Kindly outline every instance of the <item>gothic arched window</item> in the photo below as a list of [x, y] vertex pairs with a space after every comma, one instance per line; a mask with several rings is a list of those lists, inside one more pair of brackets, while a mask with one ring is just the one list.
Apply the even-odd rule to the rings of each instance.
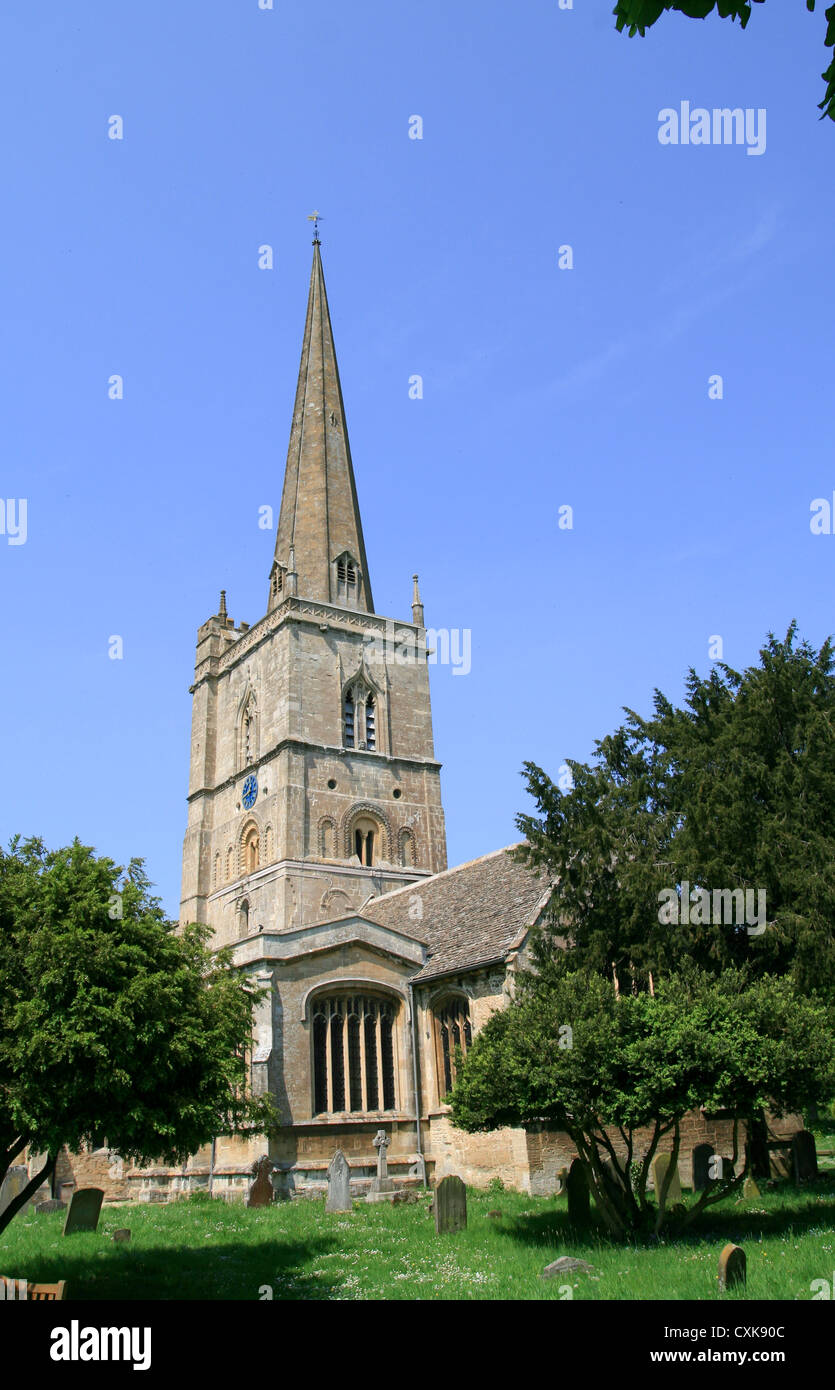
[[356, 597], [358, 584], [358, 571], [354, 559], [346, 552], [336, 560], [337, 600], [353, 601]]
[[234, 851], [231, 845], [227, 847], [226, 860], [226, 880], [229, 881], [234, 878]]
[[266, 864], [272, 863], [274, 856], [274, 843], [273, 830], [271, 825], [267, 825], [264, 836], [264, 859]]
[[400, 862], [402, 867], [411, 867], [415, 864], [414, 847], [414, 841], [412, 833], [409, 829], [403, 829], [400, 834]]
[[366, 746], [368, 750], [374, 751], [376, 747], [376, 727], [375, 718], [376, 714], [375, 703], [373, 695], [369, 694], [366, 698], [365, 705], [365, 738]]
[[365, 995], [338, 995], [317, 998], [313, 1006], [313, 1115], [328, 1113], [362, 1113], [396, 1109], [394, 1046], [395, 1005], [387, 1000]]
[[456, 1050], [460, 1048], [461, 1055], [465, 1057], [473, 1041], [468, 999], [460, 996], [451, 996], [434, 1007], [437, 1070], [439, 1099], [443, 1100], [452, 1090], [456, 1080]]

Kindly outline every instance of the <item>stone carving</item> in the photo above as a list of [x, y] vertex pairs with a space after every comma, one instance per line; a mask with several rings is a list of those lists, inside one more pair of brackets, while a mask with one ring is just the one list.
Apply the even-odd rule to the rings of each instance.
[[385, 1130], [379, 1129], [372, 1143], [377, 1151], [377, 1173], [371, 1184], [371, 1194], [394, 1192], [394, 1182], [388, 1175], [387, 1164], [387, 1150], [391, 1142]]

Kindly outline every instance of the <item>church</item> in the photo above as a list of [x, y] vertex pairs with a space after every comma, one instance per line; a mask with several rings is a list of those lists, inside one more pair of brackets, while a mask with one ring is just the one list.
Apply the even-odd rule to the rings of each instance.
[[194, 683], [188, 825], [184, 844], [181, 922], [204, 921], [265, 992], [257, 1017], [251, 1064], [252, 1089], [274, 1096], [282, 1125], [276, 1136], [216, 1141], [211, 1171], [213, 1192], [246, 1185], [258, 1154], [269, 1153], [279, 1195], [321, 1189], [335, 1148], [345, 1151], [358, 1192], [375, 1171], [374, 1135], [387, 1129], [389, 1173], [397, 1180], [431, 1180], [450, 1170], [482, 1183], [494, 1176], [525, 1186], [530, 1173], [529, 1141], [522, 1132], [475, 1137], [453, 1130], [444, 1100], [454, 1083], [456, 1048], [465, 1051], [482, 1020], [509, 997], [527, 936], [548, 899], [547, 885], [503, 850], [449, 870], [440, 777], [434, 746], [424, 613], [415, 576], [409, 620], [376, 613], [317, 233], [273, 564], [267, 577], [266, 612], [256, 624], [234, 626], [222, 593], [218, 611], [198, 629]]
[[[424, 612], [415, 575], [410, 620], [378, 615], [374, 604], [317, 233], [274, 557], [266, 582], [266, 612], [255, 624], [233, 623], [222, 591], [218, 610], [197, 629], [187, 826], [184, 844], [180, 922], [203, 922], [260, 989], [250, 1060], [251, 1087], [273, 1096], [281, 1124], [272, 1135], [218, 1137], [179, 1168], [129, 1166], [107, 1150], [60, 1156], [55, 1186], [101, 1185], [109, 1200], [163, 1201], [199, 1189], [234, 1199], [246, 1196], [257, 1159], [267, 1154], [278, 1198], [320, 1194], [336, 1148], [346, 1153], [354, 1195], [363, 1195], [376, 1171], [375, 1134], [386, 1130], [389, 1174], [398, 1185], [433, 1183], [452, 1171], [476, 1187], [499, 1177], [507, 1186], [542, 1194], [554, 1192], [558, 1173], [575, 1155], [569, 1136], [544, 1126], [467, 1135], [453, 1127], [445, 1099], [454, 1085], [456, 1062], [486, 1019], [513, 998], [515, 973], [527, 964], [527, 941], [549, 901], [549, 884], [503, 849], [449, 869], [438, 760], [434, 748]], [[730, 1123], [688, 1115], [682, 1143], [728, 1143]]]

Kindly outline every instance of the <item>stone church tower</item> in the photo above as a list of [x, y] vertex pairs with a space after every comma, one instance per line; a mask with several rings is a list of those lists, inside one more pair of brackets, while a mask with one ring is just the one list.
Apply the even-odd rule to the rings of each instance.
[[319, 245], [317, 235], [278, 528], [265, 614], [256, 624], [234, 626], [221, 593], [220, 609], [198, 629], [193, 701], [188, 826], [184, 844], [181, 920], [209, 923], [217, 946], [309, 927], [359, 908], [369, 899], [447, 868], [439, 768], [434, 753], [423, 612], [415, 579], [411, 622], [382, 618], [375, 613]]

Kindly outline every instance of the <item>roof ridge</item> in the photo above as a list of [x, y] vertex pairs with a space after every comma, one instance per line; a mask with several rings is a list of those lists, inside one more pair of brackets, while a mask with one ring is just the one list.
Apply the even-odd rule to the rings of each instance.
[[363, 910], [376, 904], [392, 898], [398, 895], [436, 882], [475, 865], [509, 852], [525, 843], [525, 841], [518, 841], [440, 872], [429, 877], [413, 882], [369, 900], [364, 905]]

